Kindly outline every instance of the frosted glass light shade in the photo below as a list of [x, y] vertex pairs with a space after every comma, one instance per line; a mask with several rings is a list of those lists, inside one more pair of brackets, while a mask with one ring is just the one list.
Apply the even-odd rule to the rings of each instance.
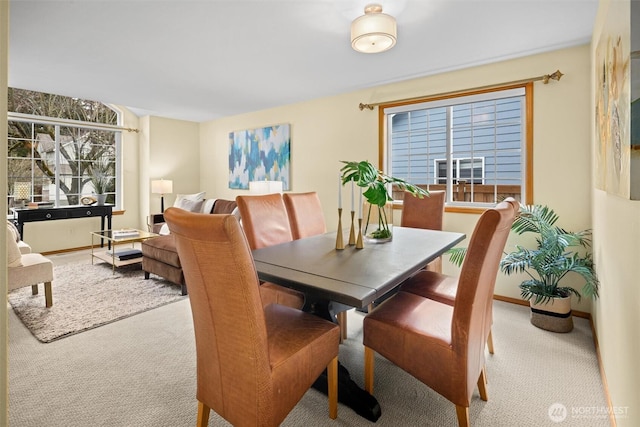
[[265, 194], [282, 193], [283, 189], [283, 185], [282, 181], [249, 181], [249, 190], [251, 194]]
[[151, 180], [151, 192], [155, 194], [160, 194], [162, 195], [167, 194], [171, 194], [173, 190], [173, 184], [172, 180], [166, 180], [163, 179], [159, 180]]
[[397, 31], [396, 20], [392, 16], [382, 13], [382, 7], [379, 5], [369, 5], [365, 7], [365, 14], [355, 19], [351, 25], [351, 43], [354, 50], [364, 53], [377, 53], [385, 51], [391, 48], [396, 44], [397, 36]]

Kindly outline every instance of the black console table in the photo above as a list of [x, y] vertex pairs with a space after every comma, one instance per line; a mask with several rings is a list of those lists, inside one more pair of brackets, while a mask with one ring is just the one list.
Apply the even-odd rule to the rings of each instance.
[[[74, 205], [55, 208], [23, 209], [14, 209], [17, 216], [14, 220], [16, 224], [22, 240], [24, 240], [24, 223], [31, 222], [70, 219], [97, 217], [101, 217], [101, 231], [111, 229], [112, 223], [112, 211], [113, 205], [98, 205], [92, 206]], [[107, 221], [107, 228], [105, 228], [105, 218]]]

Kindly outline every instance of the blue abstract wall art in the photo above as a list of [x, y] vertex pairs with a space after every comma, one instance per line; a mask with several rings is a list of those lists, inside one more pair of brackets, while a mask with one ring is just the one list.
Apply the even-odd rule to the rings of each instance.
[[264, 180], [277, 181], [282, 181], [284, 190], [290, 190], [290, 124], [280, 124], [272, 126], [248, 130], [229, 132], [229, 188], [236, 189], [249, 189], [249, 181], [260, 181]]

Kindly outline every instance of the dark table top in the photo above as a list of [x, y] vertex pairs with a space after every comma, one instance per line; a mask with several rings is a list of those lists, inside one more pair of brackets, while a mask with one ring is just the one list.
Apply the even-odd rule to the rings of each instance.
[[355, 249], [355, 246], [346, 246], [344, 250], [335, 250], [336, 233], [332, 232], [321, 235], [254, 250], [253, 254], [259, 278], [264, 281], [272, 282], [298, 290], [313, 298], [333, 301], [362, 309], [399, 285], [427, 264], [464, 239], [466, 235], [459, 233], [409, 228], [393, 226], [393, 241], [378, 244], [365, 242], [363, 249]]

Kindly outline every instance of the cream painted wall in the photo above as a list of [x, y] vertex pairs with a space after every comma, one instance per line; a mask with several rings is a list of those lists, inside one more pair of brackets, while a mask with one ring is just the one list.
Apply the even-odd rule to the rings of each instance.
[[[640, 369], [637, 364], [640, 359], [640, 201], [630, 201], [593, 188], [593, 200], [594, 256], [602, 286], [602, 297], [594, 303], [592, 314], [598, 338], [601, 357], [613, 406], [617, 413], [616, 421], [618, 426], [637, 426], [640, 421]], [[629, 0], [601, 0], [593, 37], [592, 50], [592, 69], [595, 70], [595, 48], [602, 32], [602, 27], [607, 13], [621, 13], [621, 20], [629, 19]], [[592, 90], [592, 112], [595, 107], [595, 91]], [[593, 150], [599, 143], [593, 131]], [[595, 130], [595, 123], [591, 122], [589, 127]], [[596, 87], [594, 73], [592, 88]], [[611, 11], [609, 7], [614, 7], [619, 10]]]
[[[281, 123], [291, 123], [291, 140], [292, 192], [317, 190], [323, 204], [328, 230], [335, 229], [337, 221], [337, 176], [341, 160], [363, 160], [378, 161], [378, 111], [359, 111], [359, 102], [378, 102], [471, 88], [548, 74], [560, 69], [565, 75], [560, 82], [536, 83], [534, 89], [534, 202], [551, 205], [561, 217], [560, 226], [574, 230], [589, 228], [591, 223], [589, 103], [590, 97], [590, 51], [588, 45], [558, 51], [379, 87], [372, 89], [212, 121], [200, 124], [201, 188], [216, 197], [231, 198], [248, 192], [228, 189], [228, 132], [236, 130], [247, 129]], [[446, 213], [445, 229], [464, 232], [471, 236], [478, 215]], [[499, 276], [496, 294], [519, 298], [518, 284], [523, 278]], [[590, 301], [574, 302], [574, 309], [590, 311]], [[445, 272], [456, 273], [455, 267], [445, 264]], [[393, 215], [397, 223], [400, 215]]]
[[[9, 13], [9, 1], [0, 1], [0, 128], [0, 134], [7, 135], [7, 109], [8, 57]], [[0, 349], [0, 425], [8, 426], [8, 304], [0, 304], [0, 338], [2, 342]], [[0, 281], [0, 294], [7, 295], [7, 279], [6, 233], [0, 233], [0, 245], [2, 256], [0, 256], [0, 270], [2, 277]], [[0, 149], [0, 184], [1, 188], [7, 188], [7, 140], [2, 138], [2, 149]], [[7, 213], [7, 200], [3, 197], [0, 201], [0, 210]]]
[[178, 193], [194, 193], [200, 191], [200, 166], [199, 123], [156, 117], [143, 117], [144, 126], [142, 146], [147, 150], [148, 162], [141, 187], [144, 193], [150, 195], [147, 204], [150, 213], [159, 213], [161, 204], [160, 195], [150, 194], [150, 181], [157, 179], [166, 179], [173, 180], [173, 193], [164, 197], [165, 208], [172, 205]]

